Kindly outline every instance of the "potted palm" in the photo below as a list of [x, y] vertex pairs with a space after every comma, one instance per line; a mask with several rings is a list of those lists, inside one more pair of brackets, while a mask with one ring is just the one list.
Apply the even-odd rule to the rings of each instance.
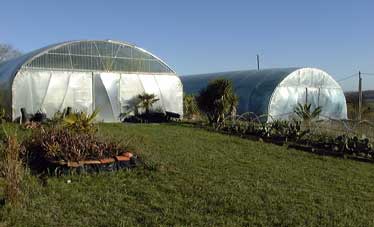
[[137, 98], [138, 98], [140, 103], [139, 104], [140, 107], [144, 108], [146, 116], [147, 115], [149, 115], [151, 107], [152, 107], [154, 103], [156, 103], [159, 99], [155, 97], [157, 96], [153, 94], [149, 94], [144, 92], [144, 93], [138, 95]]

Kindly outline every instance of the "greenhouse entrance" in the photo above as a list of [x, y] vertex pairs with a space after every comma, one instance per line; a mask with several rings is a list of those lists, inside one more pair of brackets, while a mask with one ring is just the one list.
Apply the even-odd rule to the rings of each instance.
[[93, 91], [94, 109], [98, 110], [99, 112], [97, 119], [101, 121], [105, 120], [107, 122], [118, 122], [119, 117], [120, 113], [120, 99], [119, 94], [120, 74], [116, 73], [93, 73]]

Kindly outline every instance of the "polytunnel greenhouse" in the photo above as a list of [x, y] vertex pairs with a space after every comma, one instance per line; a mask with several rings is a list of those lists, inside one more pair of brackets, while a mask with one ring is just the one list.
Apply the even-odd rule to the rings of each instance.
[[320, 69], [312, 68], [282, 68], [280, 69], [271, 69], [243, 71], [225, 72], [208, 74], [184, 76], [180, 77], [183, 84], [185, 93], [190, 94], [198, 94], [200, 90], [208, 85], [209, 81], [220, 78], [232, 80], [235, 91], [239, 98], [238, 114], [252, 114], [259, 117], [263, 115], [268, 122], [276, 119], [283, 120], [288, 120], [295, 117], [294, 110], [298, 103], [303, 104], [307, 103], [311, 105], [313, 109], [319, 106], [322, 108], [320, 119], [347, 119], [347, 110], [345, 97], [342, 89], [338, 83], [328, 74]]
[[70, 41], [45, 47], [6, 62], [0, 63], [0, 103], [12, 117], [13, 121], [21, 116], [20, 108], [24, 108], [29, 113], [44, 112], [48, 117], [52, 117], [55, 113], [69, 107], [77, 111], [92, 113], [95, 109], [99, 109], [99, 120], [110, 122], [117, 122], [121, 113], [133, 113], [134, 98], [141, 93], [155, 94], [159, 100], [152, 106], [155, 110], [172, 112], [183, 116], [183, 89], [181, 81], [174, 71], [162, 60], [145, 50], [130, 44], [116, 41], [107, 40], [105, 41]]

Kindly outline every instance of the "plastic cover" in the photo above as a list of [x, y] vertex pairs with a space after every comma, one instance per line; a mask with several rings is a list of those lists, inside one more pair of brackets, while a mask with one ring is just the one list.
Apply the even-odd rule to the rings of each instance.
[[209, 81], [220, 78], [232, 80], [236, 94], [239, 96], [238, 114], [250, 112], [256, 114], [257, 116], [268, 115], [267, 120], [271, 121], [275, 119], [289, 119], [295, 116], [293, 111], [298, 103], [304, 104], [306, 102], [312, 104], [313, 108], [320, 105], [322, 108], [321, 118], [347, 119], [347, 112], [345, 98], [343, 91], [336, 81], [324, 71], [314, 68], [286, 68], [282, 69], [271, 69], [243, 71], [225, 72], [199, 75], [183, 76], [181, 78], [184, 88], [185, 93], [190, 94], [197, 94], [200, 90], [208, 85]]
[[153, 109], [174, 112], [183, 116], [183, 90], [181, 82], [177, 76], [166, 75], [103, 73], [75, 72], [28, 70], [27, 69], [19, 72], [13, 83], [13, 115], [13, 119], [20, 117], [20, 108], [24, 107], [30, 113], [41, 111], [46, 113], [48, 117], [52, 117], [57, 111], [61, 111], [68, 106], [73, 107], [74, 110], [90, 113], [95, 109], [99, 110], [98, 120], [108, 122], [118, 122], [120, 114], [127, 112], [134, 114], [133, 112], [136, 96], [144, 92], [154, 94], [159, 100], [154, 104]]
[[0, 104], [11, 115], [13, 120], [21, 116], [20, 108], [25, 108], [28, 113], [44, 112], [51, 118], [55, 112], [60, 111], [69, 106], [78, 111], [84, 111], [90, 113], [96, 108], [100, 110], [99, 119], [108, 122], [115, 122], [119, 120], [119, 115], [128, 110], [130, 103], [138, 95], [144, 92], [155, 94], [159, 100], [154, 106], [160, 110], [174, 112], [183, 116], [183, 87], [179, 78], [173, 70], [160, 59], [143, 49], [127, 43], [110, 40], [106, 41], [71, 41], [52, 45], [42, 48], [8, 61], [0, 63]]

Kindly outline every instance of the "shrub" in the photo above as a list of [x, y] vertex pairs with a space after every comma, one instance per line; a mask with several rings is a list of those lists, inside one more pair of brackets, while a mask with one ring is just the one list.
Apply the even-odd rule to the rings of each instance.
[[79, 132], [91, 133], [96, 131], [96, 128], [94, 124], [95, 123], [95, 119], [100, 111], [96, 110], [91, 114], [88, 114], [84, 112], [79, 112], [71, 113], [63, 117], [63, 126], [71, 130]]
[[189, 119], [195, 119], [199, 114], [199, 109], [197, 105], [196, 98], [194, 95], [184, 95], [183, 100], [183, 106], [184, 118]]
[[4, 193], [5, 197], [5, 201], [12, 206], [16, 206], [20, 205], [22, 198], [22, 193], [21, 186], [24, 170], [20, 156], [23, 151], [23, 149], [18, 142], [16, 136], [8, 136], [3, 146], [1, 158], [1, 164], [0, 168], [2, 177], [4, 177], [5, 183], [5, 188]]
[[202, 89], [199, 94], [196, 98], [197, 104], [201, 112], [203, 112], [207, 117], [210, 124], [215, 125], [224, 121], [226, 115], [231, 113], [229, 112], [236, 108], [238, 101], [238, 97], [235, 95], [232, 83], [231, 81], [224, 79], [216, 79], [218, 80], [211, 81], [206, 88]]
[[37, 129], [29, 140], [25, 141], [24, 145], [27, 151], [27, 156], [25, 158], [33, 168], [42, 168], [44, 167], [39, 165], [45, 165], [46, 162], [65, 161], [73, 161], [94, 160], [116, 156], [126, 151], [128, 143], [127, 144], [115, 142], [110, 142], [101, 140], [94, 133], [87, 133], [80, 131], [71, 130], [67, 128], [59, 127], [51, 127], [45, 129], [43, 128]]

